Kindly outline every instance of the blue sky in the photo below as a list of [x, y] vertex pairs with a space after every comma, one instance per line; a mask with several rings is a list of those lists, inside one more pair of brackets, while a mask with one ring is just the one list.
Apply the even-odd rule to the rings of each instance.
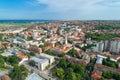
[[115, 20], [120, 20], [120, 0], [0, 0], [0, 19], [35, 19], [54, 20], [110, 20], [108, 19]]

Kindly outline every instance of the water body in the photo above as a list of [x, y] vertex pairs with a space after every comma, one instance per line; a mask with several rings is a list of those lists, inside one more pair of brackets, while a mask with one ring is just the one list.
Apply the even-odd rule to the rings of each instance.
[[57, 22], [59, 20], [0, 20], [0, 23], [33, 23], [31, 22], [36, 23], [51, 22]]

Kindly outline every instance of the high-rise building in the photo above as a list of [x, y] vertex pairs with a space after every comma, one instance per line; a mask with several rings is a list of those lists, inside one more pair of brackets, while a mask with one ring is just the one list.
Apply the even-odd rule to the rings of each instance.
[[38, 35], [38, 33], [35, 29], [34, 31], [33, 29], [32, 34], [33, 39], [36, 39]]
[[95, 51], [100, 52], [109, 52], [115, 54], [120, 54], [120, 38], [114, 38], [112, 39], [103, 41], [96, 44]]
[[65, 38], [65, 44], [67, 45], [68, 44], [67, 35], [66, 33]]
[[110, 46], [109, 51], [113, 53], [118, 53], [116, 54], [120, 53], [120, 38], [115, 38], [110, 41]]

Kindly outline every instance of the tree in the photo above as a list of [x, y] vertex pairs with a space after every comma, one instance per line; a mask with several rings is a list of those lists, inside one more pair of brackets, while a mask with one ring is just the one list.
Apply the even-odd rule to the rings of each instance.
[[25, 78], [26, 78], [28, 74], [28, 70], [22, 65], [23, 66], [19, 66], [15, 65], [13, 68], [13, 69], [10, 73], [9, 71], [9, 75], [12, 79], [13, 80], [25, 80]]
[[18, 58], [14, 55], [7, 58], [8, 63], [10, 63], [12, 65], [18, 64], [19, 62]]
[[58, 67], [62, 67], [64, 70], [67, 66], [67, 64], [66, 59], [62, 58], [59, 63], [58, 66]]
[[64, 75], [64, 70], [61, 68], [57, 68], [56, 72], [56, 76], [60, 78], [61, 79], [63, 79]]
[[80, 57], [77, 51], [73, 48], [71, 50], [66, 53], [68, 55], [72, 57], [80, 58]]
[[30, 62], [29, 60], [29, 65], [33, 67], [35, 66], [35, 61], [31, 60]]
[[3, 41], [3, 34], [0, 34], [0, 41]]
[[80, 74], [76, 73], [76, 80], [81, 80], [82, 78]]
[[115, 80], [119, 80], [120, 78], [120, 74], [117, 74], [113, 73], [112, 76]]
[[103, 78], [112, 79], [110, 78], [117, 80], [119, 80], [120, 78], [120, 74], [114, 73], [107, 71], [103, 71], [102, 74]]
[[28, 74], [28, 72], [27, 68], [23, 65], [21, 65], [20, 68], [22, 72], [22, 78], [25, 79]]
[[85, 69], [82, 65], [78, 64], [76, 65], [75, 66], [74, 72], [75, 71], [77, 73], [81, 74], [81, 76], [83, 76], [85, 72]]
[[12, 79], [13, 80], [22, 80], [22, 79], [21, 75], [22, 77], [21, 71], [19, 66], [14, 66], [13, 70], [11, 70], [13, 71], [9, 73], [9, 75]]
[[104, 80], [104, 77], [103, 77], [99, 80]]
[[110, 58], [106, 58], [108, 59], [103, 59], [103, 63], [102, 64], [110, 67], [117, 68], [118, 68], [118, 64], [115, 62], [110, 60]]
[[68, 68], [66, 71], [66, 73], [63, 80], [77, 80], [76, 74], [74, 73], [72, 68]]
[[91, 38], [93, 40], [97, 41], [106, 40], [116, 37], [120, 37], [120, 35], [118, 34], [112, 34], [108, 33], [104, 34], [96, 33], [91, 33], [89, 32], [85, 34], [86, 39], [87, 38]]
[[45, 51], [46, 54], [51, 55], [55, 55], [53, 51], [49, 49]]
[[29, 52], [30, 56], [35, 56], [35, 52], [30, 52], [30, 54]]
[[68, 67], [70, 67], [74, 70], [76, 68], [76, 64], [72, 62], [69, 62], [67, 66]]
[[0, 58], [0, 67], [1, 69], [4, 65], [4, 59], [2, 58]]
[[108, 24], [110, 25], [99, 25], [94, 28], [96, 30], [115, 30], [120, 29], [120, 26], [112, 25]]
[[111, 72], [103, 71], [102, 74], [102, 76], [108, 79], [111, 79], [112, 77], [112, 76]]
[[33, 40], [33, 37], [27, 37], [28, 41]]
[[[71, 61], [69, 61], [64, 58], [62, 58], [59, 63], [58, 62], [57, 68], [55, 68], [53, 72], [52, 71], [53, 76], [57, 76], [57, 77], [61, 79], [59, 80], [81, 80], [84, 78], [82, 77], [85, 73], [85, 67], [82, 65], [74, 63]], [[64, 75], [63, 76], [63, 74], [64, 74]]]
[[55, 46], [61, 45], [60, 41], [59, 41], [55, 43]]
[[38, 45], [40, 46], [38, 47], [43, 49], [45, 46], [43, 45]]

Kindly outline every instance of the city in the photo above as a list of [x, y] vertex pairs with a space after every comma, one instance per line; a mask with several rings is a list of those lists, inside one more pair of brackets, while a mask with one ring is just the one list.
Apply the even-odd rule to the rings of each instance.
[[120, 10], [120, 1], [114, 0], [90, 0], [92, 1], [86, 0], [53, 0], [55, 1], [49, 0], [0, 0], [0, 80], [120, 80], [120, 16], [119, 18]]
[[[119, 80], [120, 78], [120, 61], [119, 63], [120, 57], [120, 36], [118, 31], [115, 31], [119, 29], [120, 29], [119, 25], [118, 20], [114, 22], [118, 22], [115, 26], [113, 21], [104, 21], [101, 22], [97, 21], [57, 21], [59, 22], [54, 22], [40, 23], [42, 24], [35, 23], [33, 24], [29, 27], [25, 27], [5, 28], [1, 28], [0, 31], [0, 62], [0, 75], [2, 79], [7, 78], [10, 80], [10, 78], [17, 80], [60, 80], [97, 80], [112, 79]], [[107, 22], [109, 22], [110, 23], [106, 25]], [[101, 28], [101, 26], [103, 27], [105, 28]], [[111, 29], [106, 29], [109, 28]]]

